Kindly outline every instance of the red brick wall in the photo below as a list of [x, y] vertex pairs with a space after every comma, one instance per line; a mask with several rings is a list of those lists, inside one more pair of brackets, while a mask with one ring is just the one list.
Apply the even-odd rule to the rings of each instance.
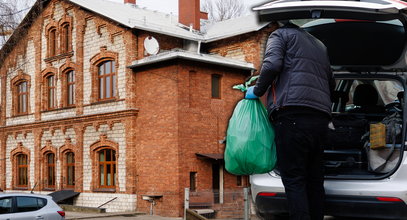
[[208, 52], [218, 54], [222, 56], [230, 57], [239, 56], [237, 57], [244, 56], [244, 61], [252, 63], [257, 70], [260, 70], [264, 51], [268, 37], [272, 31], [276, 29], [276, 25], [270, 25], [257, 32], [254, 32], [225, 39], [207, 44], [203, 46], [203, 49]]
[[[217, 66], [205, 65], [184, 61], [171, 61], [159, 68], [145, 68], [135, 71], [137, 83], [137, 105], [139, 112], [136, 123], [137, 161], [136, 165], [138, 174], [137, 189], [139, 196], [138, 207], [139, 211], [149, 211], [149, 203], [140, 199], [142, 195], [154, 194], [164, 195], [155, 208], [155, 213], [168, 216], [180, 216], [183, 208], [184, 188], [189, 187], [189, 172], [197, 172], [197, 190], [210, 190], [212, 186], [212, 168], [209, 162], [198, 159], [194, 153], [224, 153], [224, 145], [218, 141], [224, 139], [228, 120], [237, 101], [243, 97], [242, 93], [236, 90], [232, 90], [232, 86], [243, 82], [245, 78], [249, 73], [241, 71], [228, 69]], [[221, 99], [211, 99], [211, 74], [217, 74], [222, 75], [221, 84]], [[234, 182], [225, 187], [236, 187], [236, 177], [226, 174], [227, 182]]]

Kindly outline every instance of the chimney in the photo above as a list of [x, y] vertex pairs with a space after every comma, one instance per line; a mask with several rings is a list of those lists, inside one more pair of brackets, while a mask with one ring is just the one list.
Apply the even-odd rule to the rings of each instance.
[[136, 5], [136, 0], [124, 0], [124, 4], [131, 4]]
[[200, 19], [207, 19], [208, 15], [207, 14], [200, 11], [200, 0], [179, 0], [179, 23], [188, 26], [192, 25], [192, 28], [196, 30], [200, 30]]

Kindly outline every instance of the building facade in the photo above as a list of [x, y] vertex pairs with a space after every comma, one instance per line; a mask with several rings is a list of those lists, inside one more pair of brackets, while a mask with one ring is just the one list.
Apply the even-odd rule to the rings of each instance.
[[[237, 30], [232, 36], [219, 34], [209, 37], [198, 30], [189, 30], [188, 16], [181, 18], [198, 7], [192, 4], [180, 9], [180, 23], [171, 16], [139, 8], [131, 1], [120, 4], [102, 0], [50, 0], [37, 2], [3, 48], [0, 57], [1, 88], [0, 143], [0, 188], [6, 191], [32, 191], [46, 194], [61, 190], [73, 190], [81, 193], [74, 201], [74, 205], [97, 207], [110, 200], [115, 199], [104, 206], [109, 211], [149, 211], [151, 204], [142, 197], [155, 195], [156, 199], [155, 214], [167, 216], [182, 216], [183, 210], [184, 188], [189, 187], [193, 190], [237, 190], [248, 185], [247, 177], [236, 177], [224, 171], [221, 156], [225, 147], [223, 143], [228, 121], [235, 105], [244, 95], [231, 87], [241, 83], [260, 66], [261, 55], [268, 35], [273, 27], [266, 25], [259, 25], [251, 29]], [[159, 51], [151, 54], [146, 49], [147, 40], [158, 43]], [[203, 14], [195, 13], [194, 20]], [[217, 29], [227, 24], [218, 24]]]

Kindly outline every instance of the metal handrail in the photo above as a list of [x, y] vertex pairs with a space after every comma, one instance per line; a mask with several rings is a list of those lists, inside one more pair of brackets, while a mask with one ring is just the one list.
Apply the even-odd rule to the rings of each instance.
[[109, 203], [118, 198], [119, 197], [116, 197], [108, 201], [97, 207], [98, 208], [100, 208], [105, 205]]

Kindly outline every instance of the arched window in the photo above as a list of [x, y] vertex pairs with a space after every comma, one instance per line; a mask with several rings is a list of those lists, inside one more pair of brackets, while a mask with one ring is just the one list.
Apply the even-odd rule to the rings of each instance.
[[16, 85], [17, 87], [17, 114], [24, 114], [28, 112], [28, 85], [27, 81], [22, 81]]
[[57, 36], [56, 29], [54, 28], [50, 30], [49, 29], [48, 44], [49, 57], [52, 57], [56, 55], [57, 53]]
[[53, 153], [50, 153], [46, 154], [46, 165], [47, 187], [50, 188], [55, 188], [55, 154]]
[[98, 82], [99, 96], [99, 100], [104, 100], [111, 99], [116, 97], [116, 65], [115, 61], [107, 61], [105, 62], [104, 62], [98, 66]]
[[108, 148], [106, 148], [99, 151], [98, 150], [99, 176], [99, 187], [102, 188], [114, 188], [116, 184], [115, 182], [116, 176], [116, 151]]
[[48, 109], [54, 109], [56, 106], [56, 88], [55, 77], [54, 75], [50, 75], [46, 78], [47, 84], [47, 95], [48, 105], [47, 103]]
[[61, 51], [62, 53], [66, 53], [70, 51], [71, 49], [71, 37], [70, 24], [68, 23], [64, 23], [63, 25], [62, 23], [61, 34]]
[[28, 156], [25, 154], [19, 154], [16, 156], [17, 166], [17, 187], [28, 187]]
[[73, 152], [67, 152], [65, 155], [66, 179], [66, 183], [67, 187], [72, 188], [74, 188], [75, 182], [75, 156]]
[[75, 72], [72, 70], [71, 70], [66, 73], [66, 82], [67, 102], [67, 106], [71, 106], [75, 105]]

